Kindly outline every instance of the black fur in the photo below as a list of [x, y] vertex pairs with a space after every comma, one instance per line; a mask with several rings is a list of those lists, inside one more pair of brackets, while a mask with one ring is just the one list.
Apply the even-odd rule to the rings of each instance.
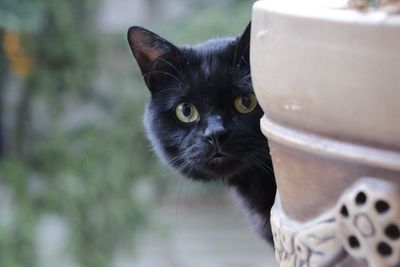
[[[144, 120], [145, 127], [156, 152], [166, 165], [171, 166], [184, 176], [192, 179], [205, 181], [212, 180], [221, 180], [233, 189], [250, 215], [251, 219], [262, 237], [272, 243], [269, 221], [271, 207], [275, 197], [276, 188], [271, 160], [268, 151], [268, 144], [259, 127], [259, 121], [263, 113], [258, 105], [253, 112], [242, 114], [235, 110], [234, 105], [235, 98], [253, 93], [250, 71], [249, 58], [250, 24], [240, 37], [215, 39], [193, 47], [185, 46], [177, 47], [154, 33], [140, 27], [131, 27], [128, 32], [128, 40], [134, 56], [141, 70], [147, 86], [151, 92], [151, 100], [147, 107]], [[190, 123], [183, 123], [175, 116], [175, 107], [181, 103], [191, 103], [196, 107], [200, 115], [199, 119]]]

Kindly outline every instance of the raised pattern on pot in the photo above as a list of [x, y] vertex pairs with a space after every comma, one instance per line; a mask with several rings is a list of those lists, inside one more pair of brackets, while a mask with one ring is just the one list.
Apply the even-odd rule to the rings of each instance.
[[371, 267], [400, 267], [400, 200], [399, 189], [393, 183], [377, 178], [365, 177], [360, 179], [342, 195], [337, 204], [335, 215], [335, 219], [337, 223], [339, 237], [345, 249], [352, 257], [366, 260]]

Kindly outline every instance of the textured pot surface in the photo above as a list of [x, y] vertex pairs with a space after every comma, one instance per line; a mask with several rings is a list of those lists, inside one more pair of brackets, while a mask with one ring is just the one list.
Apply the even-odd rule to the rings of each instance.
[[271, 218], [277, 259], [281, 266], [353, 266], [400, 267], [400, 15], [389, 15], [379, 12], [365, 13], [343, 9], [343, 1], [313, 1], [263, 0], [254, 5], [252, 22], [251, 63], [253, 84], [259, 102], [265, 113], [261, 121], [261, 129], [268, 139], [278, 187], [276, 202], [271, 212]]

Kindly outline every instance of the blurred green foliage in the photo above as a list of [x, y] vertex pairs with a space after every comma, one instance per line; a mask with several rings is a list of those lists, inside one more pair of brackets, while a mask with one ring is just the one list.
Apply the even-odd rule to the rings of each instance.
[[[70, 227], [69, 252], [80, 267], [109, 267], [117, 249], [122, 246], [132, 245], [135, 235], [150, 223], [152, 201], [141, 197], [135, 190], [137, 184], [144, 180], [155, 187], [156, 196], [172, 180], [167, 180], [165, 170], [154, 157], [144, 136], [141, 118], [147, 92], [127, 46], [124, 34], [99, 33], [95, 30], [94, 19], [101, 0], [3, 0], [0, 6], [0, 36], [2, 41], [8, 32], [16, 33], [24, 56], [31, 63], [22, 74], [12, 72], [10, 55], [0, 54], [0, 68], [7, 71], [0, 73], [1, 104], [4, 100], [4, 91], [12, 80], [23, 81], [15, 109], [15, 118], [5, 154], [0, 161], [0, 189], [9, 189], [12, 199], [12, 216], [8, 222], [0, 222], [0, 267], [40, 267], [35, 246], [35, 231], [42, 217], [47, 214], [55, 214], [62, 217]], [[168, 24], [154, 21], [150, 23], [154, 29], [178, 44], [198, 42], [219, 35], [238, 35], [248, 23], [252, 1], [223, 1], [219, 3], [192, 0], [193, 6], [186, 16]], [[97, 111], [94, 118], [69, 126], [69, 120], [78, 121], [85, 111], [79, 107], [95, 106]], [[40, 105], [45, 110], [44, 117], [33, 116]]]
[[[11, 222], [0, 225], [0, 266], [10, 267], [39, 266], [34, 244], [35, 229], [42, 216], [46, 214], [58, 214], [68, 223], [71, 233], [69, 249], [79, 265], [86, 267], [95, 267], [109, 266], [117, 246], [130, 243], [134, 235], [146, 222], [146, 204], [135, 199], [131, 192], [136, 180], [144, 175], [149, 157], [139, 122], [132, 120], [132, 114], [138, 114], [142, 111], [131, 107], [137, 103], [143, 109], [142, 100], [136, 98], [136, 94], [124, 92], [123, 87], [119, 93], [105, 100], [96, 98], [96, 91], [93, 87], [98, 61], [99, 49], [103, 49], [99, 37], [95, 35], [93, 21], [98, 1], [88, 0], [65, 1], [61, 0], [43, 1], [37, 0], [35, 12], [39, 12], [41, 23], [34, 29], [25, 25], [23, 16], [16, 14], [8, 14], [12, 18], [21, 17], [21, 25], [14, 23], [3, 26], [6, 31], [13, 33], [9, 53], [18, 53], [13, 50], [22, 50], [32, 63], [32, 68], [22, 73], [9, 73], [16, 79], [23, 79], [23, 86], [16, 108], [15, 137], [12, 141], [13, 147], [8, 150], [0, 165], [1, 177], [1, 186], [10, 190], [13, 201], [13, 213]], [[67, 105], [66, 98], [83, 105], [94, 102], [107, 116], [106, 121], [88, 123], [69, 129], [61, 124]], [[34, 103], [38, 99], [47, 106], [47, 129], [42, 129], [37, 133], [31, 130], [35, 123], [31, 113], [35, 110]], [[25, 5], [35, 6], [32, 1]], [[23, 77], [15, 77], [23, 73]], [[9, 58], [15, 57], [9, 54]]]
[[155, 32], [160, 32], [168, 39], [180, 44], [193, 44], [213, 38], [228, 36], [237, 36], [245, 29], [251, 18], [251, 7], [255, 0], [231, 0], [211, 1], [207, 0], [203, 1], [197, 0], [190, 0], [191, 9], [178, 19], [168, 24], [159, 24], [156, 22], [151, 24], [158, 30]]

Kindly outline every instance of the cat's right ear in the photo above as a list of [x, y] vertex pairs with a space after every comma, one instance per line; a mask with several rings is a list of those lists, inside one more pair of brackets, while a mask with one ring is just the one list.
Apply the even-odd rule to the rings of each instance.
[[238, 37], [236, 43], [237, 41], [236, 47], [234, 61], [235, 64], [242, 64], [249, 65], [250, 59], [250, 43], [251, 27], [251, 23], [250, 21], [243, 33]]
[[137, 26], [132, 26], [128, 31], [127, 38], [134, 57], [138, 64], [148, 87], [151, 91], [151, 81], [157, 74], [158, 69], [163, 65], [171, 65], [177, 60], [179, 52], [178, 48], [158, 35], [144, 28]]

